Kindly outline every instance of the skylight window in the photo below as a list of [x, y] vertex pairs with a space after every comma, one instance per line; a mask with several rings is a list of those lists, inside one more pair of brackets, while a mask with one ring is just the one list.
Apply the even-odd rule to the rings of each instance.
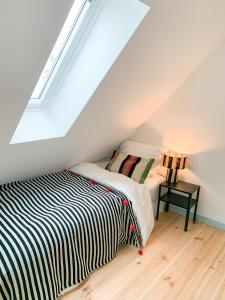
[[11, 140], [10, 144], [41, 140], [52, 138], [57, 138], [65, 136], [91, 98], [94, 97], [95, 92], [118, 57], [150, 9], [151, 8], [139, 0], [75, 0], [74, 4], [45, 67], [34, 91], [30, 100], [22, 116]]
[[37, 104], [42, 102], [43, 97], [42, 97], [45, 91], [50, 83], [51, 76], [54, 76], [54, 72], [57, 64], [60, 63], [60, 59], [62, 59], [65, 54], [66, 50], [66, 46], [69, 41], [73, 32], [73, 36], [78, 29], [90, 5], [91, 1], [83, 0], [75, 0], [73, 5], [68, 16], [60, 33], [50, 55], [44, 68], [34, 90], [32, 94], [31, 98], [29, 102], [31, 104]]

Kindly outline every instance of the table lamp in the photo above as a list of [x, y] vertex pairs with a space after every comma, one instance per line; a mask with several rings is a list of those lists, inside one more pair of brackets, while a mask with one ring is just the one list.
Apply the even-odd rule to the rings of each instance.
[[168, 183], [170, 184], [170, 183], [174, 184], [177, 183], [178, 179], [178, 170], [181, 169], [185, 169], [186, 166], [187, 156], [186, 154], [181, 154], [173, 152], [166, 152], [168, 153], [164, 153], [163, 162], [162, 160], [162, 165], [168, 169], [167, 172], [167, 176], [166, 178]]

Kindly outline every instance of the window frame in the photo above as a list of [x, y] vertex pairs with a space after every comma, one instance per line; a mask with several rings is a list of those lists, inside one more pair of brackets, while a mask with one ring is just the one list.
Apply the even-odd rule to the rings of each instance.
[[[68, 59], [71, 55], [71, 48], [74, 49], [73, 45], [76, 44], [76, 51], [80, 51], [84, 42], [84, 38], [81, 36], [87, 37], [85, 31], [88, 27], [92, 17], [96, 9], [97, 4], [98, 0], [93, 1], [91, 0], [85, 0], [76, 18], [73, 23], [65, 40], [56, 61], [53, 66], [38, 97], [30, 97], [27, 108], [31, 110], [39, 108], [43, 108], [47, 106], [48, 100], [53, 91], [53, 86], [57, 86], [54, 83], [59, 80], [60, 74], [58, 74], [58, 69], [61, 68], [60, 72], [64, 72]], [[74, 31], [79, 20], [85, 7], [89, 2], [89, 6], [90, 5], [85, 13], [84, 17], [81, 23], [78, 27], [76, 31], [74, 37], [73, 35]], [[45, 68], [44, 67], [32, 93], [32, 95], [40, 78]], [[48, 58], [49, 58], [54, 48], [56, 43], [55, 43]], [[47, 59], [45, 66], [46, 66], [48, 60]], [[60, 32], [57, 38], [58, 39]]]

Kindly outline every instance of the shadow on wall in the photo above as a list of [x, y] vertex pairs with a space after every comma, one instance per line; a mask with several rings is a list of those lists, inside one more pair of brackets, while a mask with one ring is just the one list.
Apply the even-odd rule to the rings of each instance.
[[183, 129], [170, 129], [166, 130], [162, 133], [155, 128], [161, 125], [154, 124], [154, 127], [150, 122], [146, 122], [148, 123], [143, 124], [141, 128], [139, 128], [137, 132], [131, 138], [136, 141], [153, 145], [157, 145], [162, 146], [171, 151], [187, 154], [192, 161], [191, 157], [194, 158], [197, 153], [202, 153], [210, 151], [214, 147], [209, 147], [209, 143], [205, 141], [200, 139], [198, 135], [195, 135]]
[[165, 146], [164, 144], [163, 135], [160, 134], [155, 128], [151, 127], [151, 124], [147, 122], [140, 127], [138, 129], [134, 135], [132, 136], [132, 140], [134, 140], [138, 142], [144, 143], [152, 145], [161, 146]]
[[224, 156], [225, 150], [225, 145], [222, 146], [217, 148], [208, 149], [210, 150], [204, 152], [194, 153], [190, 155], [190, 170], [199, 177], [204, 179], [204, 181], [208, 184], [212, 186], [216, 189], [222, 188], [224, 184], [225, 172]]

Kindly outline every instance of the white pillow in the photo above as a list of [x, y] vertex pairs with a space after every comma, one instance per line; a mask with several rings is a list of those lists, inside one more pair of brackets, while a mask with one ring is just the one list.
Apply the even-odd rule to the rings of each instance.
[[151, 176], [150, 177], [154, 175], [156, 173], [161, 176], [166, 177], [167, 169], [164, 167], [160, 165], [163, 157], [163, 154], [168, 151], [168, 150], [163, 147], [150, 145], [133, 141], [131, 140], [127, 140], [123, 142], [122, 142], [119, 147], [119, 151], [128, 153], [132, 155], [141, 157], [149, 159], [150, 158], [155, 158], [155, 162], [153, 168], [152, 167], [149, 173], [147, 177]]
[[105, 169], [107, 165], [108, 165], [111, 160], [109, 159], [106, 159], [96, 162], [96, 166], [97, 165], [102, 168]]
[[127, 140], [120, 144], [119, 149], [120, 152], [125, 152], [135, 156], [137, 156], [149, 159], [151, 158], [155, 158], [157, 161], [159, 160], [161, 155], [165, 152], [165, 149], [163, 147], [159, 147], [146, 144], [137, 142], [131, 140]]

